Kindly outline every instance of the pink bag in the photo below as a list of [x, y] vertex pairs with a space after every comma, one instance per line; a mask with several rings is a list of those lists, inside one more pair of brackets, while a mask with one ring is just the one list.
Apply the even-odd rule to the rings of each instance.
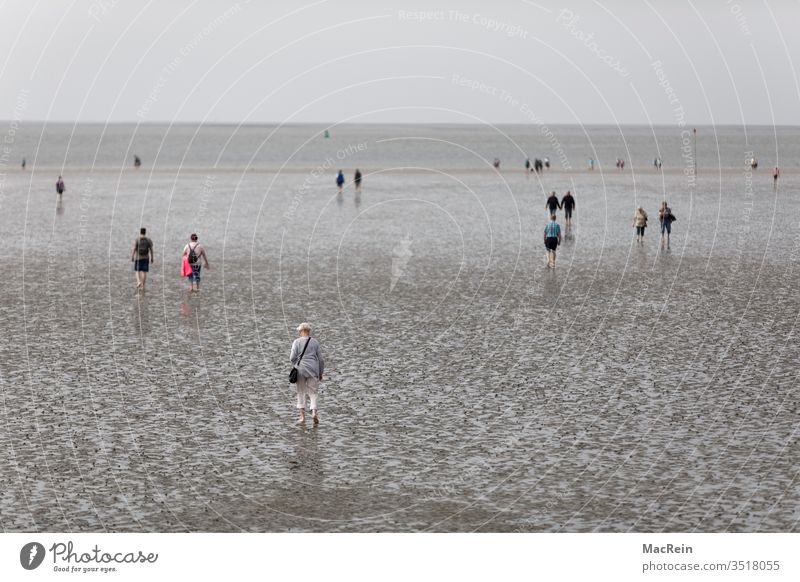
[[186, 277], [192, 274], [192, 269], [189, 263], [187, 254], [182, 257], [181, 270], [181, 276]]

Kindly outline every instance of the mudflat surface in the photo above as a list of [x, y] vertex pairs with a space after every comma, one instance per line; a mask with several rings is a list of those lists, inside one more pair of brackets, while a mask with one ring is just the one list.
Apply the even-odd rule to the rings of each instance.
[[[70, 175], [63, 206], [56, 208], [50, 179], [10, 174], [6, 179], [0, 228], [4, 251], [0, 320], [0, 526], [6, 531], [797, 531], [800, 512], [798, 417], [798, 183], [789, 175], [775, 193], [768, 173], [709, 178], [690, 196], [680, 176], [579, 173], [573, 178], [487, 172], [454, 177], [432, 172], [365, 174], [365, 189], [358, 201], [349, 189], [340, 200], [331, 191], [332, 177], [312, 178], [299, 194], [297, 176], [149, 175], [126, 171], [118, 175]], [[296, 426], [287, 354], [300, 321], [310, 321], [328, 359], [318, 428]], [[575, 225], [561, 247], [555, 271], [545, 269], [542, 241], [545, 190], [576, 193]], [[190, 296], [178, 275], [180, 250], [195, 230], [212, 260], [200, 294]], [[157, 247], [146, 294], [136, 294], [128, 251], [140, 224], [145, 224]], [[659, 250], [656, 213], [664, 191], [677, 217], [669, 252]], [[634, 243], [631, 217], [640, 203], [652, 216], [644, 245]]]

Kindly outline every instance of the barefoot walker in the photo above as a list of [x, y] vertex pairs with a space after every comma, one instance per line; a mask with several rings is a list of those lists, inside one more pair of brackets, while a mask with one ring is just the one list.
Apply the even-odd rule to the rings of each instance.
[[556, 215], [554, 212], [550, 217], [550, 221], [546, 226], [544, 230], [544, 242], [546, 249], [548, 263], [548, 267], [553, 268], [555, 267], [556, 255], [556, 250], [561, 242], [561, 237], [560, 226], [556, 221]]
[[661, 226], [661, 246], [664, 247], [664, 243], [666, 240], [666, 248], [670, 249], [670, 243], [671, 225], [676, 219], [670, 207], [668, 206], [666, 201], [663, 201], [659, 210], [659, 218]]
[[200, 291], [201, 269], [201, 261], [208, 270], [209, 267], [206, 252], [203, 246], [199, 244], [197, 234], [191, 234], [190, 241], [183, 249], [183, 256], [187, 257], [188, 263], [192, 271], [188, 274], [189, 286], [189, 292]]
[[638, 243], [643, 243], [643, 240], [646, 227], [647, 226], [648, 216], [646, 212], [640, 205], [636, 210], [633, 219], [633, 225], [636, 229], [636, 239]]
[[[290, 359], [296, 372], [297, 408], [299, 413], [298, 424], [304, 424], [306, 399], [310, 399], [310, 406], [314, 425], [319, 425], [319, 417], [317, 411], [317, 404], [319, 384], [323, 377], [324, 367], [324, 361], [319, 342], [315, 338], [311, 338], [311, 326], [307, 323], [301, 323], [297, 329], [299, 336], [293, 343], [290, 354]], [[294, 370], [292, 376], [295, 377]]]
[[146, 235], [146, 228], [142, 227], [140, 230], [140, 235], [134, 243], [131, 255], [131, 259], [136, 276], [137, 282], [136, 288], [144, 291], [150, 264], [154, 262], [154, 256], [153, 243]]

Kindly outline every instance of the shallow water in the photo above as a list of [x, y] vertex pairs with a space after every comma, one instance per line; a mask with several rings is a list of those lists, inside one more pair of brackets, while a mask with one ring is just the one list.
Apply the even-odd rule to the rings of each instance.
[[[66, 172], [68, 192], [56, 208], [50, 170], [8, 171], [3, 184], [0, 234], [4, 248], [0, 356], [2, 411], [0, 458], [0, 525], [6, 531], [796, 531], [798, 519], [797, 291], [799, 177], [787, 171], [777, 192], [764, 168], [750, 177], [734, 163], [721, 173], [705, 168], [693, 193], [681, 172], [547, 172], [539, 179], [511, 170], [365, 170], [365, 187], [358, 201], [349, 187], [340, 199], [332, 190], [333, 175], [315, 177], [298, 165], [291, 173], [93, 168]], [[294, 427], [293, 390], [287, 383], [289, 349], [299, 321], [311, 321], [328, 360], [319, 429]], [[575, 192], [578, 210], [553, 272], [543, 266], [544, 192], [568, 188]], [[180, 250], [190, 232], [197, 231], [211, 258], [201, 293], [190, 297], [178, 275]], [[140, 223], [146, 225], [157, 248], [145, 295], [136, 294], [128, 253]], [[656, 213], [665, 190], [676, 216], [670, 250], [659, 251]], [[640, 203], [652, 217], [644, 246], [634, 243], [630, 219]]]

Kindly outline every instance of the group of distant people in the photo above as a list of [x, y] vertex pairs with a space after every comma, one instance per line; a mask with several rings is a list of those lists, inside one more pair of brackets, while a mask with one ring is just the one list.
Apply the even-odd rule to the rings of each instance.
[[538, 174], [542, 172], [544, 168], [545, 169], [550, 169], [550, 161], [548, 157], [544, 157], [543, 159], [535, 158], [532, 163], [529, 158], [526, 158], [525, 163], [525, 168], [526, 172], [534, 172]]
[[[666, 201], [662, 201], [658, 214], [661, 232], [661, 246], [670, 249], [670, 243], [671, 225], [677, 219], [668, 205]], [[637, 243], [643, 243], [645, 231], [648, 221], [648, 214], [640, 205], [635, 211], [633, 219], [633, 225], [636, 230], [636, 239]]]
[[[341, 194], [346, 181], [345, 177], [341, 168], [338, 172], [336, 179], [336, 183], [338, 191]], [[355, 187], [357, 193], [361, 191], [362, 175], [359, 169], [356, 169], [354, 174], [353, 183]]]
[[[562, 243], [561, 228], [557, 220], [557, 211], [563, 209], [564, 213], [565, 226], [568, 234], [572, 224], [572, 216], [576, 206], [575, 198], [568, 190], [560, 201], [554, 190], [546, 200], [545, 206], [550, 219], [544, 229], [544, 244], [546, 251], [547, 267], [555, 268], [557, 247]], [[661, 232], [661, 247], [670, 249], [671, 224], [677, 219], [666, 201], [662, 201], [658, 214]], [[644, 236], [648, 221], [648, 213], [640, 206], [634, 211], [633, 224], [636, 230], [636, 243], [644, 243]]]

